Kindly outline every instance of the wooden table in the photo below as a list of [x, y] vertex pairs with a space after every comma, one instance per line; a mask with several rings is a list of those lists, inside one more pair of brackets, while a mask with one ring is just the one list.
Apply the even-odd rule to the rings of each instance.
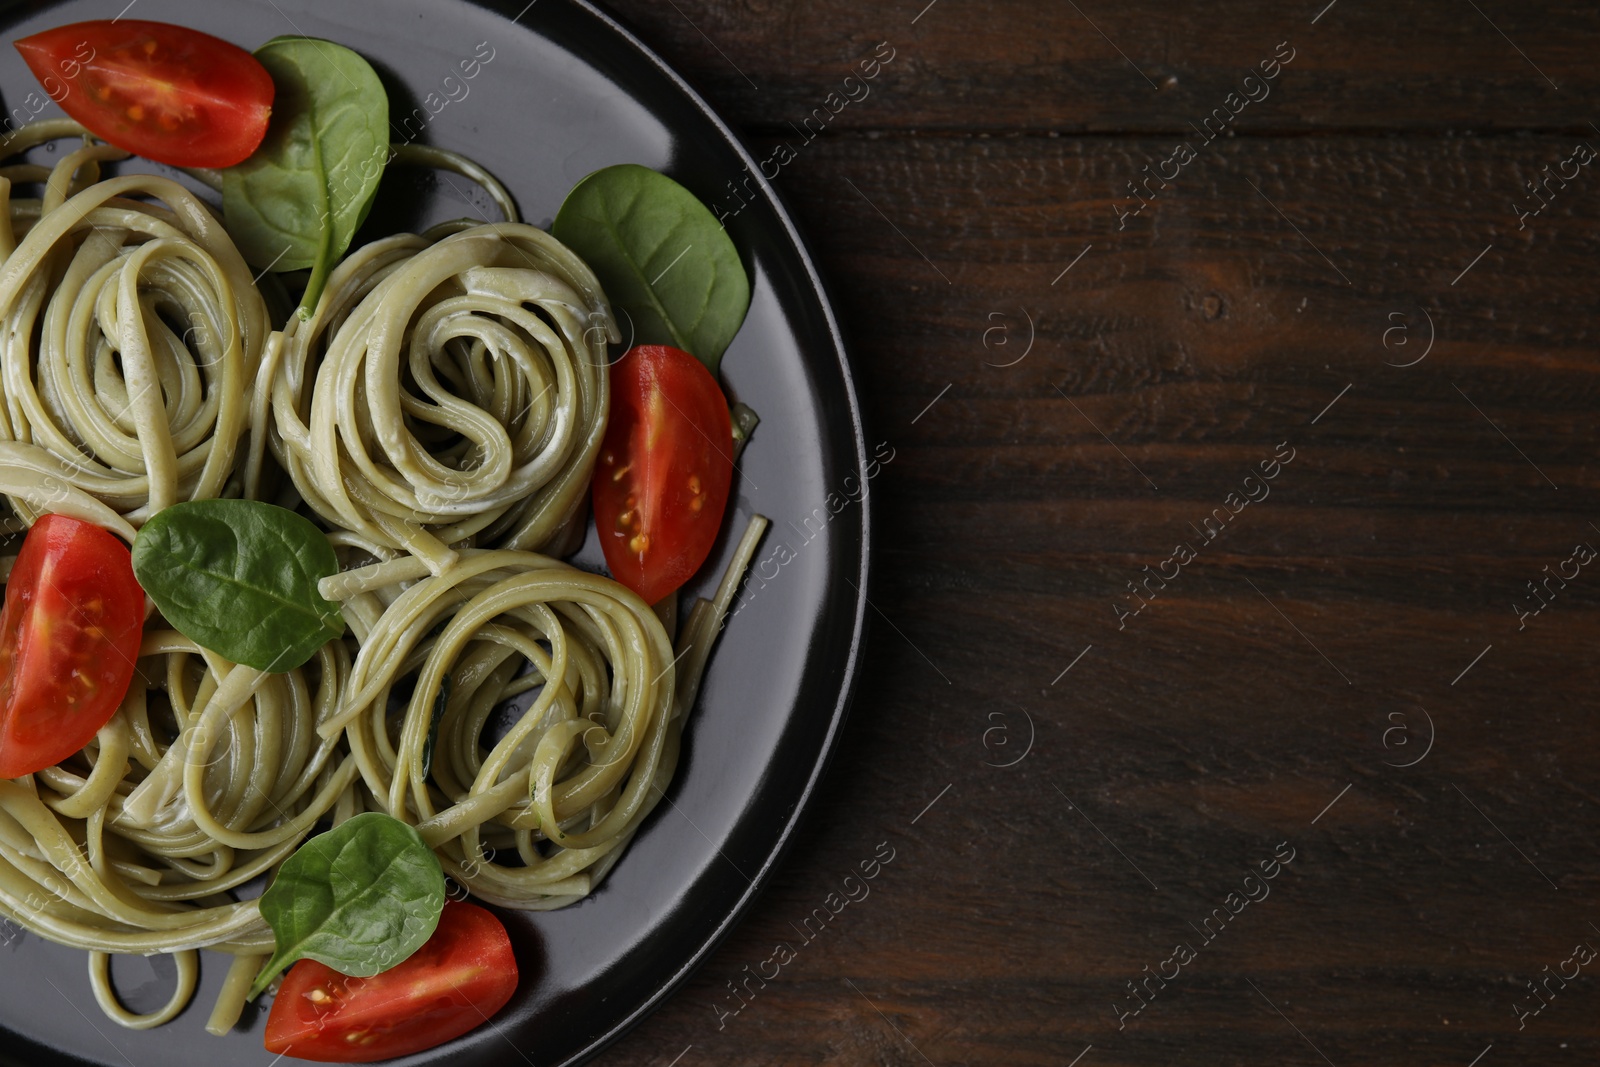
[[[1600, 959], [1600, 880], [1595, 658], [1600, 629], [1600, 535], [1596, 259], [1600, 251], [1600, 167], [1579, 159], [1600, 143], [1599, 17], [1591, 4], [1440, 3], [935, 3], [618, 1], [615, 8], [768, 157], [791, 147], [773, 183], [795, 209], [838, 296], [872, 433], [896, 454], [877, 481], [873, 634], [849, 731], [797, 847], [748, 919], [685, 989], [599, 1061], [606, 1064], [1335, 1064], [1593, 1064], [1600, 1046]], [[808, 944], [795, 930], [875, 854], [893, 854]], [[802, 946], [771, 981], [769, 975], [778, 941]]]

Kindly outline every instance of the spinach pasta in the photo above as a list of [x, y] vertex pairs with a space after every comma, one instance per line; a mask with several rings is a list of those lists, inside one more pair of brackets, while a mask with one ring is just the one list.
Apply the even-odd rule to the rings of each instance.
[[[237, 445], [247, 426], [246, 394], [269, 330], [266, 305], [234, 243], [200, 198], [170, 179], [135, 174], [98, 182], [101, 163], [128, 155], [110, 146], [90, 144], [68, 153], [53, 170], [27, 165], [0, 167], [0, 383], [0, 440], [15, 443], [6, 456], [17, 464], [56, 472], [61, 482], [91, 495], [134, 523], [176, 500], [223, 495], [234, 472]], [[80, 130], [71, 122], [40, 122], [14, 135], [6, 147], [13, 152]], [[43, 183], [42, 199], [13, 198], [14, 183]], [[20, 518], [31, 521], [38, 512], [21, 493], [12, 496]]]
[[[469, 550], [456, 565], [440, 576], [423, 576], [357, 629], [365, 630], [340, 713], [323, 731], [344, 729], [368, 790], [387, 813], [414, 823], [445, 858], [446, 871], [481, 899], [512, 907], [556, 907], [584, 897], [656, 802], [676, 760], [678, 725], [673, 699], [673, 649], [650, 607], [617, 584], [531, 553]], [[492, 746], [483, 736], [497, 707], [525, 692], [527, 706]], [[388, 707], [397, 682], [415, 677], [398, 732], [390, 729]], [[518, 866], [496, 865], [487, 858], [495, 853], [517, 857]], [[561, 846], [546, 856], [535, 845], [540, 840]]]
[[[98, 524], [129, 542], [165, 508], [217, 497], [276, 502], [318, 523], [344, 567], [321, 581], [321, 595], [339, 606], [348, 629], [291, 670], [269, 672], [232, 662], [176, 631], [177, 622], [149, 608], [126, 696], [93, 742], [65, 762], [0, 784], [0, 915], [46, 939], [88, 951], [91, 984], [101, 1008], [120, 1025], [145, 1029], [176, 1017], [196, 989], [199, 948], [235, 958], [207, 1029], [228, 1031], [275, 942], [256, 900], [262, 884], [314, 832], [373, 810], [413, 825], [463, 891], [505, 908], [552, 909], [583, 899], [606, 875], [668, 788], [704, 664], [766, 523], [758, 516], [745, 531], [715, 597], [693, 604], [675, 644], [657, 611], [623, 585], [553, 558], [577, 547], [608, 416], [608, 344], [620, 341], [607, 299], [589, 266], [545, 231], [519, 222], [457, 223], [373, 241], [335, 267], [309, 318], [291, 315], [275, 330], [269, 301], [205, 198], [169, 177], [101, 177], [101, 166], [126, 156], [69, 122], [38, 122], [4, 145], [13, 154], [55, 138], [84, 137], [52, 169], [21, 162], [0, 168], [0, 490], [11, 503], [10, 534], [53, 512]], [[110, 957], [123, 953], [175, 955], [179, 980], [168, 1003], [150, 1014], [126, 1010], [111, 985]], [[433, 148], [406, 158], [481, 176], [471, 162]], [[35, 200], [12, 195], [28, 184], [43, 187]], [[510, 214], [510, 198], [495, 182], [490, 192]]]
[[[322, 818], [357, 811], [355, 760], [338, 745], [318, 736], [317, 724], [332, 717], [350, 662], [344, 644], [330, 641], [307, 668], [270, 675], [224, 662], [174, 632], [154, 628], [145, 634], [134, 684], [117, 713], [85, 754], [85, 760], [43, 770], [28, 780], [0, 782], [0, 912], [37, 934], [94, 953], [191, 953], [180, 971], [180, 986], [192, 990], [192, 950], [207, 947], [249, 957], [271, 952], [272, 936], [251, 900], [232, 899], [229, 893], [281, 863]], [[134, 1027], [155, 1025], [182, 1010], [178, 999], [151, 1017], [110, 1010], [115, 1021]], [[116, 1005], [102, 958], [90, 964], [101, 1005]]]
[[608, 307], [589, 267], [542, 230], [515, 222], [464, 228], [443, 227], [421, 238], [405, 235], [379, 241], [349, 257], [335, 272], [310, 321], [291, 321], [282, 335], [282, 352], [268, 359], [275, 451], [309, 505], [327, 521], [360, 534], [380, 549], [409, 551], [440, 572], [454, 559], [448, 545], [469, 538], [535, 549], [552, 547], [577, 523], [605, 425], [607, 406], [606, 341], [618, 338]]

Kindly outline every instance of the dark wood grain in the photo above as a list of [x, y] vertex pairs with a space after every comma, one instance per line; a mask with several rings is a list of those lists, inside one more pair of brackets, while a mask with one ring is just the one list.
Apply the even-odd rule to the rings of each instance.
[[843, 108], [829, 124], [834, 129], [882, 129], [1097, 132], [1180, 130], [1200, 120], [1285, 40], [1295, 56], [1269, 96], [1240, 113], [1244, 131], [1307, 133], [1333, 128], [1397, 131], [1422, 128], [1483, 131], [1583, 127], [1592, 119], [1598, 79], [1591, 46], [1600, 27], [1600, 13], [1582, 4], [1445, 3], [1435, 0], [1377, 5], [1341, 0], [1312, 25], [1329, 0], [1284, 5], [1264, 2], [1175, 4], [1154, 0], [1120, 4], [944, 0], [876, 4], [677, 0], [669, 4], [618, 3], [621, 14], [736, 122], [757, 130], [801, 122], [882, 41], [896, 51], [865, 99]]
[[[600, 1059], [605, 1064], [1072, 1064], [1430, 1064], [1593, 1063], [1600, 1048], [1600, 989], [1586, 968], [1520, 1029], [1513, 1005], [1537, 1006], [1526, 986], [1600, 938], [1600, 726], [1595, 713], [1600, 570], [1585, 565], [1534, 616], [1528, 587], [1600, 537], [1600, 377], [1595, 266], [1600, 248], [1600, 167], [1584, 167], [1538, 216], [1518, 222], [1518, 194], [1594, 131], [1593, 9], [1339, 3], [1319, 20], [1262, 5], [1083, 9], [1163, 90], [1155, 91], [1072, 8], [942, 0], [927, 13], [843, 4], [621, 5], [624, 16], [746, 131], [759, 157], [794, 146], [778, 178], [838, 295], [873, 436], [897, 449], [877, 483], [873, 636], [849, 732], [798, 844], [749, 918], [678, 996]], [[1237, 133], [1205, 145], [1139, 216], [1119, 220], [1144, 165], [1169, 157], [1183, 128], [1285, 37], [1301, 50], [1269, 99], [1240, 113]], [[867, 97], [809, 142], [786, 129], [881, 39], [899, 49]], [[808, 944], [794, 929], [884, 842], [896, 858]], [[1295, 857], [1211, 942], [1194, 928], [1285, 841]], [[1197, 555], [1131, 618], [1115, 606], [1184, 541]], [[1196, 955], [1135, 1017], [1128, 983], [1160, 968], [1182, 942]], [[1264, 498], [1232, 513], [1226, 499], [1281, 446], [1294, 449]], [[781, 941], [798, 952], [765, 986], [749, 978]], [[1217, 508], [1229, 519], [1215, 540], [1194, 529]]]

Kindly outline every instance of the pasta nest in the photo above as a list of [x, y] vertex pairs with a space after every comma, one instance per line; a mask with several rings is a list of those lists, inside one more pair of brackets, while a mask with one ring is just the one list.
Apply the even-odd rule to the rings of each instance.
[[[0, 168], [0, 451], [0, 490], [10, 494], [20, 518], [29, 523], [48, 510], [73, 510], [116, 529], [136, 525], [170, 503], [225, 495], [248, 424], [248, 396], [270, 328], [266, 306], [239, 251], [203, 201], [170, 179], [136, 174], [99, 182], [99, 163], [127, 155], [107, 145], [89, 145], [68, 154], [54, 169], [25, 164]], [[11, 199], [12, 182], [44, 182], [42, 199]]]
[[309, 321], [291, 321], [265, 359], [263, 378], [271, 383], [272, 449], [306, 503], [329, 524], [360, 534], [380, 554], [412, 553], [440, 574], [455, 558], [454, 545], [481, 545], [558, 552], [582, 524], [590, 476], [606, 425], [609, 397], [606, 342], [616, 331], [609, 307], [589, 267], [543, 230], [521, 223], [441, 227], [423, 236], [401, 235], [369, 244], [342, 262]]

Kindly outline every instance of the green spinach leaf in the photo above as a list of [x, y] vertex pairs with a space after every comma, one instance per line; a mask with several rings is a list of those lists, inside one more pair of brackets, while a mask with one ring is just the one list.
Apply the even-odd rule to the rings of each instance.
[[260, 912], [275, 934], [276, 950], [252, 985], [249, 998], [257, 997], [286, 967], [303, 958], [313, 959], [351, 977], [370, 977], [398, 965], [420, 948], [436, 930], [447, 893], [441, 864], [416, 829], [388, 815], [370, 811], [356, 816], [332, 830], [310, 840], [285, 861], [259, 902]]
[[741, 325], [750, 303], [750, 284], [732, 240], [703, 203], [673, 179], [640, 165], [626, 164], [604, 168], [586, 177], [567, 195], [550, 232], [592, 267], [611, 302], [624, 307], [634, 322], [636, 343], [673, 345], [696, 356], [716, 375], [721, 357]]
[[248, 500], [216, 499], [180, 503], [164, 508], [143, 525], [131, 549], [135, 576], [169, 623], [187, 637], [233, 661], [264, 671], [288, 671], [303, 664], [325, 643], [344, 634], [344, 624], [338, 606], [320, 596], [317, 581], [338, 571], [338, 562], [326, 537], [308, 519], [281, 507]]
[[276, 89], [271, 122], [263, 144], [243, 163], [223, 171], [224, 212], [228, 229], [248, 261], [257, 269], [281, 272], [310, 268], [312, 273], [298, 313], [307, 319], [317, 302], [330, 271], [345, 252], [371, 204], [389, 153], [387, 94], [372, 67], [356, 52], [328, 41], [303, 37], [278, 37], [254, 52], [272, 76]]

